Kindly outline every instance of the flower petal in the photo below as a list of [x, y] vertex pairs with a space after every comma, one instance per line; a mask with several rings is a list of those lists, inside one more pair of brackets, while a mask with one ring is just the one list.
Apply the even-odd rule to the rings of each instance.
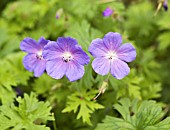
[[77, 46], [76, 46], [74, 51], [72, 51], [73, 57], [75, 61], [82, 65], [88, 64], [90, 61], [90, 57], [83, 51], [81, 47]]
[[23, 62], [25, 69], [26, 69], [31, 72], [33, 71], [37, 61], [36, 54], [28, 54], [24, 57]]
[[130, 69], [127, 64], [126, 62], [125, 64], [125, 62], [118, 59], [114, 59], [111, 63], [111, 73], [115, 78], [120, 79], [124, 78], [125, 76], [129, 74], [130, 70]]
[[129, 43], [125, 43], [127, 44], [124, 44], [119, 48], [117, 52], [118, 58], [122, 60], [127, 62], [131, 62], [131, 61], [135, 60], [136, 56], [136, 51], [134, 47]]
[[72, 49], [74, 49], [75, 45], [79, 44], [78, 43], [76, 39], [69, 37], [60, 37], [57, 39], [57, 43], [62, 50], [66, 51], [71, 52]]
[[109, 50], [117, 50], [117, 48], [121, 45], [122, 41], [122, 36], [118, 33], [108, 32], [110, 33], [108, 33], [104, 36], [103, 41], [106, 46]]
[[38, 43], [41, 47], [43, 50], [44, 46], [51, 40], [46, 40], [44, 37], [40, 37], [38, 41]]
[[63, 52], [64, 53], [62, 49], [58, 46], [57, 42], [51, 41], [49, 42], [48, 43], [44, 48], [43, 53], [43, 58], [47, 60], [51, 60], [62, 57]]
[[27, 37], [29, 38], [25, 38], [22, 42], [21, 40], [20, 48], [22, 51], [30, 53], [35, 53], [41, 49], [41, 45], [40, 47], [34, 39]]
[[37, 77], [41, 76], [44, 72], [45, 70], [46, 65], [46, 61], [44, 59], [40, 60], [38, 59], [35, 66], [34, 71], [34, 76]]
[[43, 73], [45, 69], [45, 61], [46, 60], [42, 59], [43, 60], [37, 59], [36, 54], [28, 54], [24, 57], [23, 62], [25, 69], [26, 69], [31, 72], [34, 71], [34, 76], [37, 77], [41, 76]]
[[103, 40], [98, 38], [94, 40], [93, 40], [90, 45], [89, 48], [89, 50], [88, 50], [91, 54], [92, 56], [97, 57], [105, 56], [106, 53], [107, 55], [108, 50], [104, 43], [103, 44]]
[[66, 76], [69, 80], [70, 81], [72, 82], [77, 80], [83, 77], [84, 73], [84, 67], [85, 66], [81, 65], [75, 61], [72, 61], [68, 63], [68, 68], [66, 74]]
[[102, 13], [104, 17], [108, 17], [108, 16], [112, 15], [113, 11], [110, 7], [108, 7], [102, 12], [104, 13]]
[[92, 66], [95, 72], [101, 75], [105, 75], [109, 73], [110, 67], [110, 63], [109, 59], [101, 57], [97, 58], [95, 58], [92, 63]]
[[51, 60], [46, 62], [46, 68], [47, 74], [53, 78], [57, 79], [61, 79], [65, 74], [68, 67], [68, 64], [64, 62], [63, 62], [61, 58], [56, 58], [58, 59]]

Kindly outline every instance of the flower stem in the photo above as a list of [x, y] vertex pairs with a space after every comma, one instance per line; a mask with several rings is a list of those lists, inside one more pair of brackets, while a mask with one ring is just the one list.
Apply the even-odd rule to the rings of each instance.
[[53, 123], [53, 126], [54, 130], [57, 130], [56, 124], [54, 119]]
[[111, 74], [109, 73], [106, 79], [105, 78], [105, 82], [108, 82], [109, 79]]

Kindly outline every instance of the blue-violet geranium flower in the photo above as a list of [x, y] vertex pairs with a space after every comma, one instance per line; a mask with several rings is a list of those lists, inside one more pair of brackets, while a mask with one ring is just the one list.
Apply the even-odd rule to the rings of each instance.
[[126, 62], [130, 62], [134, 60], [136, 57], [136, 51], [134, 47], [129, 43], [126, 43], [122, 45], [122, 38], [120, 34], [118, 33], [116, 33], [110, 32], [106, 34], [103, 39], [96, 38], [98, 39], [93, 40], [89, 48], [89, 51], [95, 58], [92, 63], [92, 66], [95, 72], [99, 74], [104, 75], [108, 74], [109, 72], [110, 71], [112, 75], [113, 76], [118, 79], [121, 79], [125, 77], [130, 72], [130, 68], [128, 66]]
[[90, 59], [88, 55], [82, 50], [81, 46], [79, 46], [77, 41], [76, 40], [76, 39], [69, 37], [59, 37], [56, 42], [54, 41], [49, 42], [44, 48], [43, 55], [47, 62], [46, 63], [46, 68], [47, 74], [56, 79], [60, 79], [65, 75], [71, 82], [80, 79], [84, 74], [84, 65], [89, 63]]
[[34, 76], [37, 77], [41, 76], [44, 72], [45, 70], [45, 66], [46, 62], [42, 55], [42, 50], [43, 52], [44, 47], [49, 41], [50, 40], [45, 40], [42, 36], [38, 41], [38, 42], [31, 38], [28, 37], [26, 38], [22, 41], [21, 40], [20, 49], [23, 51], [29, 53], [24, 57], [23, 62], [25, 69], [26, 69], [31, 72], [34, 72]]
[[113, 11], [110, 7], [108, 7], [102, 12], [104, 13], [102, 13], [104, 17], [108, 17], [108, 16], [112, 15]]

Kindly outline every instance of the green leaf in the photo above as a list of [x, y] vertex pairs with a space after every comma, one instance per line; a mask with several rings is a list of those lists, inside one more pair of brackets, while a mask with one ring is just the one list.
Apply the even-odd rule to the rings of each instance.
[[132, 68], [129, 75], [127, 76], [123, 79], [121, 81], [116, 79], [112, 77], [109, 80], [111, 88], [112, 87], [116, 90], [117, 94], [116, 97], [118, 99], [121, 97], [129, 97], [133, 99], [135, 98], [142, 99], [141, 92], [142, 87], [141, 84], [143, 80], [143, 77], [142, 76], [138, 76], [136, 70]]
[[104, 108], [103, 106], [97, 103], [95, 102], [97, 101], [91, 101], [92, 97], [94, 97], [96, 92], [94, 94], [93, 90], [92, 92], [88, 91], [90, 92], [86, 92], [79, 94], [81, 93], [76, 92], [69, 96], [68, 99], [66, 108], [61, 112], [65, 112], [63, 113], [68, 112], [69, 112], [73, 111], [74, 113], [78, 112], [77, 119], [78, 119], [82, 118], [83, 122], [89, 124], [87, 125], [92, 125], [91, 121], [90, 120], [91, 115], [95, 110]]
[[[25, 28], [33, 28], [35, 24], [39, 19], [40, 18], [44, 16], [50, 7], [51, 2], [39, 1], [17, 1], [9, 3], [3, 12], [3, 16], [7, 19], [8, 19], [9, 22], [13, 23], [12, 29], [14, 31], [20, 31]], [[41, 10], [41, 11], [38, 10], [42, 9]], [[29, 8], [29, 12], [28, 10]], [[13, 22], [14, 21], [16, 22]], [[19, 29], [21, 30], [18, 30]]]
[[35, 80], [34, 84], [33, 82], [33, 87], [34, 91], [38, 94], [46, 94], [46, 92], [48, 92], [52, 87], [56, 87], [61, 85], [61, 83], [58, 83], [57, 80], [56, 80], [52, 78], [46, 74], [43, 74], [42, 76]]
[[[136, 99], [135, 98], [139, 99], [143, 99], [145, 100], [159, 98], [161, 95], [162, 86], [161, 82], [159, 82], [157, 81], [157, 77], [155, 77], [152, 75], [152, 78], [151, 75], [151, 69], [154, 69], [152, 74], [153, 74], [156, 75], [158, 74], [154, 72], [156, 71], [154, 70], [158, 67], [159, 69], [160, 65], [159, 64], [155, 66], [149, 66], [150, 63], [146, 64], [147, 68], [146, 66], [148, 73], [147, 71], [147, 76], [141, 72], [140, 74], [138, 73], [136, 69], [132, 68], [128, 76], [127, 76], [123, 79], [122, 80], [118, 80], [112, 77], [110, 77], [109, 82], [109, 87], [112, 87], [115, 91], [116, 95], [115, 95], [117, 99], [124, 97], [128, 97], [132, 99]], [[143, 63], [147, 63], [145, 62], [150, 60], [149, 59], [153, 59], [148, 57], [149, 58]], [[100, 78], [99, 82], [104, 80]], [[156, 81], [158, 82], [155, 82], [155, 78], [156, 78]], [[151, 57], [153, 56], [151, 55], [150, 55]], [[149, 79], [148, 77], [149, 75]]]
[[141, 102], [137, 100], [133, 100], [132, 103], [128, 98], [124, 98], [119, 101], [119, 103], [114, 105], [114, 108], [120, 113], [123, 118], [124, 119], [119, 119], [121, 118], [107, 116], [104, 120], [103, 123], [98, 124], [96, 130], [104, 129], [107, 130], [154, 130], [170, 128], [170, 118], [168, 117], [161, 121], [159, 121], [163, 118], [164, 112], [163, 113], [162, 108], [160, 105], [153, 101], [143, 101]]
[[150, 99], [159, 98], [161, 95], [161, 93], [160, 93], [162, 89], [161, 85], [162, 87], [161, 83], [151, 83], [147, 81], [145, 81], [142, 83], [143, 89], [141, 90], [141, 94], [144, 100], [145, 99]]
[[6, 28], [2, 28], [3, 24], [4, 26], [3, 22], [0, 21], [0, 26], [1, 24], [0, 31], [0, 41], [1, 39], [0, 46], [0, 50], [3, 46], [5, 41], [6, 42], [7, 41], [9, 37], [8, 34], [8, 30]]
[[167, 32], [161, 33], [157, 39], [158, 39], [159, 45], [159, 50], [163, 50], [167, 49], [170, 45], [169, 36], [170, 36], [170, 32], [169, 31]]
[[0, 74], [1, 72], [0, 79], [0, 97], [2, 104], [7, 104], [12, 103], [13, 100], [16, 95], [16, 94], [12, 87], [20, 84], [25, 85], [27, 85], [27, 82], [32, 75], [33, 74], [24, 69], [24, 67], [22, 63], [22, 59], [25, 54], [26, 53], [14, 53], [9, 55], [2, 60], [1, 59], [0, 66]]
[[71, 26], [65, 34], [65, 36], [70, 36], [78, 40], [78, 42], [86, 52], [88, 52], [88, 48], [92, 40], [94, 39], [102, 36], [102, 33], [100, 31], [93, 28], [90, 28], [90, 24], [86, 21], [82, 21], [79, 25], [79, 23], [75, 23], [75, 24]]
[[32, 75], [32, 73], [26, 70], [25, 69], [22, 62], [23, 58], [26, 54], [22, 52], [18, 52], [20, 53], [16, 53], [8, 55], [5, 59], [6, 60], [10, 63], [11, 68], [9, 68], [9, 70], [11, 74], [17, 83], [18, 84], [27, 85], [27, 82]]
[[[77, 16], [81, 18], [85, 16], [92, 18], [95, 14], [97, 7], [96, 1], [86, 0], [80, 0], [82, 1], [78, 0], [74, 0], [74, 2], [66, 1], [60, 3], [62, 4], [61, 7], [63, 7], [69, 14], [70, 12]], [[67, 6], [68, 5], [70, 6]]]
[[161, 17], [156, 21], [161, 31], [162, 30], [169, 30], [170, 29], [169, 26], [170, 28], [170, 23], [169, 18], [170, 12], [169, 11], [165, 13], [164, 10], [160, 15]]
[[40, 101], [40, 102], [36, 99], [36, 95], [33, 93], [31, 93], [30, 96], [26, 94], [24, 94], [24, 98], [19, 97], [15, 100], [17, 101], [19, 105], [17, 106], [16, 106], [13, 104], [9, 105], [11, 106], [5, 105], [0, 106], [0, 129], [9, 129], [13, 128], [14, 130], [23, 129], [30, 130], [31, 128], [41, 130], [39, 129], [48, 130], [48, 128], [43, 125], [39, 125], [46, 122], [49, 120], [54, 120], [54, 118], [52, 114], [50, 112], [51, 108], [49, 103]]
[[134, 129], [133, 125], [132, 125], [129, 123], [121, 119], [109, 116], [106, 116], [105, 120], [104, 118], [104, 123], [98, 124], [97, 128], [94, 130], [137, 130], [135, 129]]
[[132, 97], [138, 97], [136, 98], [141, 99], [141, 96], [140, 87], [135, 85], [129, 85], [128, 89], [129, 91], [129, 96]]
[[17, 80], [16, 82], [15, 78], [11, 72], [10, 74], [10, 72], [12, 68], [12, 66], [8, 63], [10, 62], [5, 61], [1, 61], [0, 64], [0, 74], [1, 72], [0, 77], [0, 97], [2, 104], [7, 104], [12, 103], [13, 100], [16, 95], [11, 86], [16, 86], [17, 84]]
[[[124, 22], [125, 30], [127, 30], [130, 37], [131, 37], [136, 41], [135, 43], [139, 46], [144, 46], [148, 45], [148, 44], [153, 42], [157, 33], [157, 31], [155, 31], [159, 28], [156, 28], [156, 25], [157, 17], [154, 17], [153, 19], [154, 12], [153, 8], [153, 4], [149, 1], [143, 1], [145, 2], [140, 2], [129, 7], [126, 12], [125, 14], [127, 19], [126, 18], [126, 22]], [[153, 35], [150, 35], [151, 34]]]
[[[165, 130], [170, 129], [170, 117], [167, 117], [167, 118], [160, 122], [154, 127], [158, 129]], [[149, 126], [148, 129], [149, 130]]]
[[[20, 112], [20, 116], [24, 118], [29, 118], [29, 120], [34, 121], [36, 121], [36, 119], [40, 119], [44, 122], [48, 120], [53, 120], [53, 118], [50, 113], [51, 108], [49, 103], [47, 102], [43, 103], [45, 102], [40, 101], [40, 102], [36, 99], [36, 95], [33, 93], [32, 92], [30, 96], [26, 94], [24, 95], [24, 99], [23, 99], [20, 97], [19, 97], [16, 99], [19, 104], [19, 107], [16, 107], [16, 111]], [[28, 115], [30, 116], [27, 116]]]
[[121, 103], [119, 104], [115, 104], [114, 107], [122, 116], [123, 118], [124, 119], [128, 121], [130, 120], [130, 114], [129, 109], [131, 105], [131, 103], [129, 99], [127, 98], [126, 98], [123, 100], [118, 101]]

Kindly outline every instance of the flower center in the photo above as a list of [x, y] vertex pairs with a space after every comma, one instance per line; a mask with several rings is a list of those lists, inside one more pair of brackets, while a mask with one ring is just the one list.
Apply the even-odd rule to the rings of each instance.
[[106, 58], [108, 58], [110, 60], [116, 59], [117, 57], [117, 56], [116, 52], [112, 51], [113, 52], [109, 52], [106, 56]]
[[42, 54], [42, 50], [41, 50], [37, 52], [36, 55], [37, 59], [42, 60], [43, 59]]
[[63, 54], [62, 60], [65, 62], [68, 62], [72, 60], [73, 58], [71, 54], [72, 53], [66, 52]]

